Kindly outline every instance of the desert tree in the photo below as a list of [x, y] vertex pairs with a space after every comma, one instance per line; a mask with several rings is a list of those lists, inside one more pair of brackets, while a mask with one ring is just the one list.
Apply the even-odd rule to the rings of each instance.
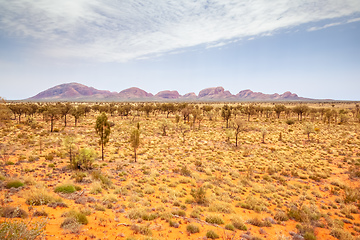
[[163, 103], [160, 108], [161, 108], [162, 111], [166, 113], [166, 117], [168, 118], [170, 113], [174, 113], [176, 109], [175, 105], [172, 103]]
[[60, 114], [60, 109], [55, 105], [50, 104], [52, 105], [46, 105], [46, 109], [43, 113], [45, 117], [45, 120], [50, 122], [50, 127], [52, 133], [53, 131], [54, 125], [56, 121], [60, 118], [61, 112]]
[[10, 110], [12, 111], [15, 117], [16, 118], [18, 119], [18, 123], [22, 122], [21, 121], [21, 117], [24, 113], [25, 115], [26, 109], [25, 104], [12, 104], [10, 105], [9, 106]]
[[11, 118], [11, 111], [8, 106], [7, 106], [5, 101], [4, 99], [0, 97], [0, 123], [4, 123], [10, 120]]
[[197, 118], [198, 124], [198, 129], [200, 130], [201, 125], [201, 121], [204, 119], [203, 115], [199, 115]]
[[221, 110], [221, 115], [224, 120], [225, 122], [226, 120], [226, 128], [229, 128], [229, 121], [231, 117], [231, 109], [228, 105], [224, 105]]
[[298, 116], [298, 120], [301, 121], [302, 121], [303, 117], [303, 115], [304, 115], [311, 109], [306, 105], [303, 104], [301, 105], [296, 106], [292, 109], [294, 113], [296, 113]]
[[195, 109], [192, 109], [191, 113], [193, 117], [193, 124], [195, 124], [195, 123], [200, 115], [201, 115], [201, 110], [197, 108], [193, 108]]
[[237, 148], [238, 144], [238, 136], [241, 131], [243, 131], [244, 125], [243, 127], [243, 122], [239, 119], [235, 119], [233, 123], [233, 126], [235, 138], [235, 145]]
[[76, 140], [73, 136], [67, 135], [63, 140], [63, 145], [67, 152], [68, 152], [69, 156], [69, 162], [70, 166], [74, 166], [75, 164], [75, 159], [77, 147], [76, 144]]
[[109, 140], [111, 130], [111, 126], [105, 113], [101, 113], [97, 118], [95, 127], [96, 133], [100, 136], [99, 143], [101, 146], [102, 160], [104, 160], [104, 147]]
[[312, 124], [308, 123], [309, 124], [305, 124], [304, 129], [304, 134], [306, 134], [308, 138], [309, 142], [310, 140], [310, 135], [311, 133], [315, 133], [314, 126]]
[[75, 128], [77, 125], [78, 121], [82, 115], [83, 116], [85, 114], [84, 110], [85, 106], [81, 105], [78, 106], [74, 107], [73, 107], [70, 112], [70, 113], [74, 118], [75, 124]]
[[139, 147], [140, 143], [140, 130], [137, 128], [135, 129], [131, 132], [130, 141], [132, 149], [133, 147], [134, 153], [134, 157], [136, 163], [137, 160], [137, 148]]
[[183, 117], [184, 123], [185, 121], [189, 122], [190, 120], [190, 115], [192, 111], [192, 108], [189, 106], [187, 106], [181, 110], [181, 113]]
[[59, 109], [61, 116], [62, 117], [64, 118], [64, 125], [66, 128], [67, 124], [67, 115], [69, 115], [71, 111], [71, 110], [73, 107], [70, 102], [69, 104], [68, 102], [64, 104], [62, 103], [58, 103], [57, 106]]
[[282, 111], [283, 113], [286, 109], [285, 105], [281, 104], [277, 104], [273, 107], [278, 119], [280, 118], [280, 115]]
[[267, 118], [271, 117], [273, 109], [274, 108], [269, 107], [269, 106], [265, 107], [264, 108], [264, 113], [266, 118]]
[[250, 121], [250, 117], [256, 113], [256, 108], [254, 104], [249, 104], [251, 105], [244, 106], [242, 109], [243, 112], [246, 116], [247, 114], [247, 118], [249, 122]]
[[152, 104], [145, 104], [141, 109], [144, 113], [145, 111], [146, 116], [149, 117], [150, 113], [152, 113], [154, 110], [154, 108]]
[[207, 104], [207, 105], [202, 106], [201, 109], [203, 111], [203, 115], [205, 115], [209, 113], [209, 112], [213, 110], [213, 106]]

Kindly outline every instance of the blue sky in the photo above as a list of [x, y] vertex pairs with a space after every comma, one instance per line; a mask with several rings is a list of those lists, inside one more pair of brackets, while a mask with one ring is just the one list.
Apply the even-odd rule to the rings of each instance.
[[119, 91], [135, 86], [155, 94], [162, 90], [178, 90], [180, 94], [199, 91], [208, 87], [222, 86], [234, 94], [246, 89], [268, 93], [296, 92], [299, 96], [323, 99], [360, 100], [360, 0], [271, 0], [190, 0], [174, 1], [160, 0], [156, 1], [134, 0], [64, 0], [60, 1], [44, 0], [0, 0], [0, 96], [10, 100], [27, 98], [56, 85], [71, 82], [77, 82], [103, 90]]

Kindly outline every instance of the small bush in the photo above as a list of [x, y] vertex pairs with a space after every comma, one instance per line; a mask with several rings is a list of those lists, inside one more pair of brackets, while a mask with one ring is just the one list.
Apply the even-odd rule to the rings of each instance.
[[24, 186], [24, 183], [19, 180], [10, 180], [6, 183], [5, 187], [8, 189], [13, 188], [18, 188]]
[[286, 124], [291, 125], [292, 125], [296, 122], [295, 121], [291, 119], [287, 119], [289, 120], [286, 120]]
[[207, 230], [206, 237], [211, 239], [215, 239], [219, 238], [219, 235], [215, 232], [213, 230], [209, 230], [208, 232]]
[[232, 225], [237, 229], [245, 231], [247, 230], [247, 228], [243, 220], [238, 216], [235, 216], [231, 218]]
[[207, 205], [209, 201], [208, 200], [206, 197], [206, 190], [202, 187], [201, 187], [197, 189], [191, 189], [190, 195], [194, 198], [194, 202], [198, 203], [196, 204]]
[[82, 225], [86, 225], [88, 224], [88, 220], [85, 214], [81, 212], [73, 210], [72, 210], [62, 215], [70, 219], [73, 219], [78, 223]]
[[250, 224], [258, 227], [271, 227], [271, 225], [272, 225], [270, 221], [266, 220], [262, 220], [257, 217], [255, 217], [248, 220], [249, 225]]
[[150, 236], [152, 235], [152, 230], [151, 232], [150, 226], [149, 224], [145, 225], [140, 225], [135, 224], [131, 225], [130, 229], [133, 230], [135, 234], [141, 233], [139, 234]]
[[77, 191], [76, 186], [75, 186], [72, 184], [63, 184], [58, 186], [57, 186], [54, 191], [57, 193], [67, 193], [67, 194], [76, 192]]
[[216, 215], [210, 215], [206, 217], [205, 221], [212, 224], [216, 224], [221, 225], [219, 224], [224, 224], [224, 221], [220, 216]]
[[63, 201], [59, 198], [56, 199], [56, 198], [48, 193], [46, 189], [36, 189], [32, 191], [29, 191], [26, 195], [26, 204], [31, 205], [37, 206], [41, 205], [45, 205], [51, 203], [57, 202], [61, 202]]
[[17, 240], [34, 240], [41, 236], [43, 233], [45, 229], [46, 223], [47, 222], [42, 220], [40, 221], [25, 222], [23, 221], [2, 221], [0, 224], [0, 239]]
[[7, 207], [0, 208], [0, 215], [1, 217], [10, 218], [27, 218], [28, 216], [27, 212], [24, 210], [20, 208], [16, 207], [6, 206]]
[[193, 224], [188, 224], [186, 228], [187, 232], [192, 233], [199, 233], [200, 231], [198, 226]]
[[225, 227], [225, 229], [233, 231], [235, 231], [235, 228], [233, 224], [227, 224]]

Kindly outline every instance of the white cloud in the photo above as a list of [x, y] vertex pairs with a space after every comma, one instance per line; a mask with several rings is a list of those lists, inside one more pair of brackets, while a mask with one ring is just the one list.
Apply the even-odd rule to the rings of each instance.
[[[59, 1], [53, 0], [0, 0], [0, 30], [17, 37], [34, 39], [37, 44], [37, 48], [41, 53], [55, 57], [67, 57], [88, 58], [101, 61], [117, 62], [128, 61], [134, 59], [142, 59], [167, 53], [182, 51], [187, 48], [196, 46], [213, 47], [219, 47], [240, 39], [271, 35], [282, 29], [297, 26], [304, 23], [349, 16], [360, 12], [360, 2], [356, 0], [304, 0], [300, 1], [282, 0], [197, 0], [168, 1], [164, 0], [63, 0]], [[313, 27], [308, 30], [317, 30], [343, 23], [334, 23], [319, 27]], [[353, 19], [347, 22], [360, 20]]]
[[327, 24], [321, 27], [312, 27], [307, 30], [310, 31], [315, 31], [323, 29], [330, 27], [336, 26], [344, 24], [345, 23], [339, 22], [334, 22], [336, 23]]

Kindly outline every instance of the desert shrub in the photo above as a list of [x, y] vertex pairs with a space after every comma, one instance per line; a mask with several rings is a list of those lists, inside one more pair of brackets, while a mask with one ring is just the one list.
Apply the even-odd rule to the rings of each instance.
[[198, 209], [194, 209], [190, 214], [190, 217], [193, 218], [200, 218], [200, 211]]
[[280, 221], [288, 221], [289, 218], [288, 217], [286, 213], [282, 211], [277, 211], [274, 217], [275, 220]]
[[86, 148], [82, 148], [76, 156], [72, 160], [70, 163], [70, 168], [74, 169], [85, 170], [89, 170], [93, 168], [93, 163], [95, 159], [96, 155], [95, 151], [91, 149]]
[[233, 213], [234, 211], [232, 205], [228, 203], [218, 202], [214, 202], [216, 203], [211, 204], [209, 208], [209, 211], [213, 212], [228, 213]]
[[213, 230], [209, 230], [208, 232], [207, 230], [206, 237], [210, 239], [215, 239], [219, 238], [219, 235], [215, 232]]
[[61, 202], [63, 201], [59, 198], [56, 198], [48, 193], [46, 189], [36, 189], [26, 193], [26, 204], [31, 205], [39, 206], [40, 205], [45, 205], [51, 203], [57, 202]]
[[32, 216], [34, 217], [38, 217], [42, 216], [47, 217], [48, 215], [48, 213], [43, 210], [38, 211], [40, 210], [35, 210]]
[[0, 215], [1, 217], [10, 218], [27, 218], [28, 216], [27, 212], [24, 210], [20, 208], [16, 207], [9, 206], [5, 206], [5, 207], [0, 208]]
[[103, 188], [107, 188], [112, 186], [112, 182], [108, 176], [101, 173], [101, 171], [93, 171], [91, 174], [92, 178], [95, 180], [97, 180], [101, 182]]
[[210, 215], [206, 217], [205, 221], [212, 224], [216, 224], [221, 225], [219, 224], [224, 224], [224, 220], [218, 215]]
[[243, 208], [256, 211], [257, 212], [259, 212], [267, 210], [267, 206], [266, 208], [267, 203], [263, 200], [251, 195], [249, 195], [245, 200], [245, 202], [240, 203], [240, 206]]
[[200, 232], [199, 227], [197, 225], [193, 224], [188, 224], [190, 225], [187, 225], [186, 229], [188, 233], [196, 233]]
[[319, 219], [321, 215], [320, 213], [314, 205], [308, 206], [304, 205], [300, 208], [293, 206], [289, 209], [287, 214], [289, 218], [299, 222], [304, 222], [315, 221], [319, 220]]
[[14, 188], [18, 188], [24, 186], [24, 183], [19, 180], [15, 179], [7, 181], [5, 186], [7, 189]]
[[173, 215], [182, 216], [180, 217], [185, 217], [186, 216], [186, 212], [182, 210], [175, 210], [171, 212]]
[[101, 193], [102, 191], [102, 186], [100, 182], [96, 182], [92, 183], [92, 185], [90, 191], [91, 194], [96, 194], [94, 195]]
[[184, 176], [191, 176], [191, 170], [189, 169], [188, 168], [185, 164], [180, 170], [180, 174]]
[[63, 222], [61, 223], [60, 227], [64, 229], [68, 230], [72, 233], [79, 233], [82, 223], [81, 225], [80, 223], [75, 220], [77, 219], [71, 218], [65, 218]]
[[78, 191], [76, 190], [80, 190], [82, 189], [78, 186], [74, 186], [73, 184], [64, 184], [57, 186], [54, 191], [57, 193], [72, 193]]
[[38, 221], [29, 222], [21, 221], [2, 221], [0, 224], [0, 239], [13, 240], [34, 240], [41, 236], [45, 230], [46, 222], [45, 220], [42, 220]]
[[236, 229], [243, 230], [243, 231], [247, 230], [247, 228], [243, 220], [238, 216], [234, 215], [231, 219], [232, 224]]
[[272, 224], [271, 223], [268, 219], [265, 219], [263, 220], [257, 217], [253, 217], [255, 218], [248, 219], [247, 222], [252, 225], [259, 227], [271, 227]]
[[345, 204], [359, 201], [360, 199], [360, 191], [358, 189], [348, 188], [350, 187], [345, 187], [344, 190], [344, 202]]
[[79, 171], [75, 172], [72, 176], [72, 178], [76, 179], [75, 180], [75, 182], [83, 182], [84, 178], [88, 175], [84, 172]]
[[335, 228], [331, 230], [330, 235], [340, 240], [351, 240], [353, 239], [352, 235], [348, 232], [342, 229], [338, 228]]
[[179, 227], [179, 223], [176, 221], [174, 221], [170, 220], [169, 223], [170, 228], [171, 227], [178, 228]]
[[233, 224], [227, 224], [226, 226], [225, 224], [225, 229], [232, 231], [235, 231], [235, 228]]
[[304, 240], [316, 240], [317, 239], [314, 233], [310, 232], [306, 232], [303, 236]]
[[206, 190], [202, 187], [201, 187], [197, 189], [191, 189], [190, 195], [194, 198], [194, 202], [201, 205], [206, 205], [210, 202], [209, 201], [206, 197]]
[[68, 218], [71, 218], [77, 221], [79, 224], [86, 225], [88, 224], [88, 220], [85, 214], [81, 212], [73, 210], [70, 211], [65, 213], [61, 216], [64, 216]]
[[149, 224], [145, 225], [142, 225], [135, 224], [131, 225], [130, 229], [134, 231], [135, 234], [141, 233], [139, 234], [150, 236], [152, 235], [152, 230], [151, 232], [150, 226]]

